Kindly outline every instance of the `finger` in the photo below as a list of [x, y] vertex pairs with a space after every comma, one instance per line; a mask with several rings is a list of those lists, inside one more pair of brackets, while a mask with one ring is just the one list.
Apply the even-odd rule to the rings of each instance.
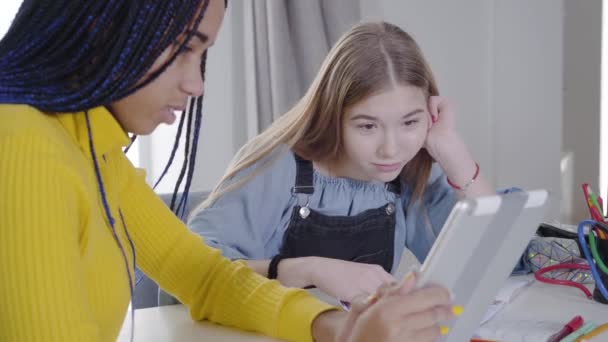
[[450, 296], [447, 290], [438, 286], [430, 286], [424, 288], [414, 289], [406, 295], [391, 296], [390, 301], [386, 306], [385, 310], [389, 311], [392, 316], [403, 317], [415, 313], [424, 311], [434, 307], [451, 307]]
[[373, 304], [376, 302], [371, 298], [371, 296], [364, 294], [360, 294], [356, 296], [355, 296], [351, 302], [350, 305], [350, 311], [357, 315], [363, 312], [364, 311]]
[[360, 280], [362, 282], [359, 284], [360, 290], [369, 294], [375, 294], [383, 285], [388, 286], [388, 284], [395, 284], [396, 280], [391, 274], [386, 272], [381, 266], [374, 265], [374, 267], [364, 278]]
[[372, 265], [373, 269], [369, 276], [373, 277], [371, 278], [377, 282], [376, 287], [372, 290], [376, 291], [376, 290], [381, 284], [386, 283], [390, 283], [395, 282], [397, 281], [394, 276], [386, 271], [382, 266], [378, 265]]
[[406, 295], [408, 294], [415, 289], [418, 277], [418, 273], [414, 270], [412, 270], [405, 275], [400, 284], [397, 294], [402, 295]]
[[389, 281], [391, 282], [382, 283], [384, 284], [380, 285], [376, 291], [376, 296], [380, 298], [380, 297], [384, 297], [389, 295], [393, 292], [396, 287], [397, 289], [398, 282], [396, 281]]
[[383, 268], [379, 268], [378, 273], [378, 277], [382, 282], [383, 283], [390, 283], [397, 282], [397, 279], [390, 273], [386, 272]]
[[440, 337], [442, 335], [441, 330], [439, 326], [434, 326], [432, 327], [427, 328], [414, 332], [414, 333], [411, 340], [414, 341], [426, 342], [429, 341], [437, 341]]
[[416, 279], [416, 271], [409, 271], [404, 277], [401, 281], [397, 282], [395, 278], [391, 275], [389, 281], [384, 283], [378, 287], [374, 295], [379, 298], [381, 297], [393, 295], [405, 295], [411, 291], [415, 287]]
[[397, 301], [407, 302], [407, 307], [411, 310], [410, 313], [423, 311], [435, 307], [442, 306], [451, 307], [450, 293], [444, 288], [436, 285], [432, 285], [427, 287], [416, 289], [412, 291], [407, 295]]
[[416, 280], [416, 273], [413, 271], [409, 271], [404, 277], [401, 281], [397, 282], [394, 281], [384, 286], [382, 290], [381, 295], [388, 295], [386, 296], [395, 295], [399, 295], [403, 296], [408, 294], [410, 292], [415, 288]]
[[447, 321], [453, 318], [453, 316], [450, 309], [446, 307], [435, 307], [428, 310], [421, 312], [408, 315], [403, 319], [403, 324], [411, 328], [411, 330], [420, 330], [436, 326], [440, 323]]
[[440, 110], [441, 101], [441, 97], [437, 96], [430, 96], [429, 99], [428, 104], [429, 108], [429, 112], [431, 116], [432, 123], [433, 123], [437, 122]]

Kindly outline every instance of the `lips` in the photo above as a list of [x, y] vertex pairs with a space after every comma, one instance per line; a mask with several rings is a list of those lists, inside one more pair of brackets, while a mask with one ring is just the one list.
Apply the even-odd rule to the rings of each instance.
[[165, 107], [161, 112], [161, 121], [166, 124], [170, 125], [174, 123], [176, 119], [176, 114], [174, 113], [174, 109], [170, 107]]
[[181, 112], [185, 111], [185, 106], [179, 105], [169, 105], [171, 106], [167, 106], [174, 111], [181, 111]]
[[399, 170], [401, 166], [401, 163], [382, 164], [374, 163], [372, 164], [381, 172], [393, 172]]

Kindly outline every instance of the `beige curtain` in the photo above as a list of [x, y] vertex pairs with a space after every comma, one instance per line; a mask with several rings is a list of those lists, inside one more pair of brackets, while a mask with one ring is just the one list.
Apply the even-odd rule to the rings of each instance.
[[245, 90], [247, 101], [246, 109], [249, 135], [256, 134], [265, 128], [294, 104], [304, 93], [311, 83], [328, 51], [341, 35], [361, 19], [360, 2], [351, 0], [282, 0], [250, 1], [244, 0], [243, 14], [244, 18]]

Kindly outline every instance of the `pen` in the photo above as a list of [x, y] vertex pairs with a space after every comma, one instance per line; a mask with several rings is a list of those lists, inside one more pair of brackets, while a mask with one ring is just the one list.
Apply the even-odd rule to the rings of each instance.
[[597, 218], [593, 217], [594, 213], [593, 212], [594, 210], [598, 212], [599, 213], [599, 217], [603, 219], [602, 208], [601, 210], [595, 198], [595, 195], [588, 184], [584, 183], [582, 186], [583, 191], [585, 200], [591, 215], [594, 220], [597, 220]]
[[554, 334], [549, 338], [548, 342], [559, 342], [565, 337], [569, 335], [573, 332], [581, 328], [584, 322], [583, 318], [579, 315], [577, 315], [568, 322], [561, 330]]
[[598, 211], [601, 215], [603, 218], [603, 211], [598, 202], [595, 194], [590, 187], [587, 187], [588, 192], [589, 196], [589, 200], [591, 201], [592, 205], [598, 209]]
[[[601, 198], [596, 198], [595, 194], [587, 183], [583, 183], [582, 187], [585, 199], [587, 205], [590, 213], [591, 219], [596, 221], [605, 223], [605, 222], [601, 207], [604, 204], [598, 204], [598, 201], [603, 202]], [[601, 239], [607, 239], [608, 237], [603, 231], [597, 230], [598, 237]]]
[[589, 341], [593, 338], [599, 335], [608, 330], [608, 323], [604, 323], [585, 335], [581, 336], [577, 341]]
[[[592, 219], [596, 221], [605, 223], [605, 222], [601, 216], [601, 215], [597, 210], [595, 207], [590, 207], [591, 217]], [[598, 229], [599, 230], [596, 230], [600, 239], [605, 239], [607, 238], [603, 231]]]
[[590, 207], [589, 209], [591, 213], [591, 218], [596, 221], [603, 222], [602, 216], [601, 215], [595, 207]]
[[580, 337], [594, 330], [597, 326], [598, 325], [594, 322], [590, 322], [588, 321], [579, 329], [575, 331], [561, 340], [561, 342], [574, 342]]

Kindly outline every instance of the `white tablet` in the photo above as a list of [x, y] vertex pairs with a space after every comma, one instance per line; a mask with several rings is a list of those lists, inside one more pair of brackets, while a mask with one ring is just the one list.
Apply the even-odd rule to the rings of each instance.
[[550, 197], [545, 189], [527, 192], [514, 192], [506, 194], [460, 201], [455, 205], [442, 230], [420, 270], [419, 287], [432, 282], [445, 286], [452, 292], [454, 304], [464, 307], [464, 314], [444, 324], [450, 328], [450, 333], [438, 341], [451, 342], [469, 341], [478, 327], [484, 314], [505, 281], [510, 274], [537, 228], [543, 220]]

